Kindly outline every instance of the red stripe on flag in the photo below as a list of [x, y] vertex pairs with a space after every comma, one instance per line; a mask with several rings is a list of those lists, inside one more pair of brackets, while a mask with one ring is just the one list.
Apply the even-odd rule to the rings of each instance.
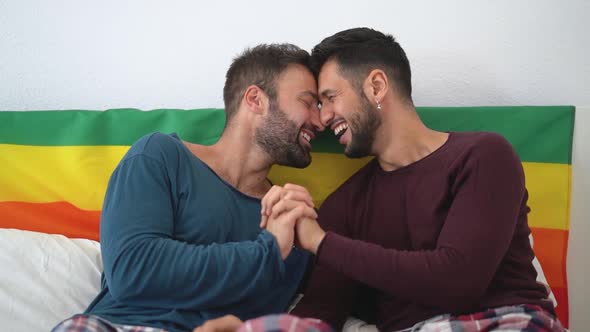
[[18, 202], [0, 202], [0, 228], [12, 228], [54, 234], [61, 234], [71, 238], [84, 238], [99, 241], [99, 229], [100, 211], [92, 211], [82, 210], [67, 202], [40, 203]]

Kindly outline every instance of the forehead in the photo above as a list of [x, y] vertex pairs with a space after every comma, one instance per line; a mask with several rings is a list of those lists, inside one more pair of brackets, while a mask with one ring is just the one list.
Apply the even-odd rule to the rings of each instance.
[[317, 88], [316, 81], [309, 69], [302, 65], [296, 64], [290, 65], [282, 72], [277, 81], [277, 87], [280, 94], [289, 94], [291, 93], [296, 94], [307, 91], [316, 92]]
[[322, 66], [319, 74], [318, 81], [318, 90], [321, 95], [324, 90], [330, 89], [331, 90], [336, 89], [340, 89], [349, 86], [349, 82], [341, 75], [338, 64], [335, 60], [329, 60]]

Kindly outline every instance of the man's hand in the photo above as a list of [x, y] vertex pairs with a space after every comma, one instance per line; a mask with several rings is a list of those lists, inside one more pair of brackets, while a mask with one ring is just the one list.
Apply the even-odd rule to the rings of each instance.
[[288, 256], [294, 244], [295, 230], [295, 224], [299, 218], [310, 218], [315, 219], [317, 218], [317, 214], [314, 209], [310, 207], [305, 203], [287, 199], [283, 199], [273, 207], [273, 212], [269, 217], [267, 222], [266, 229], [275, 236], [279, 246], [283, 260]]
[[283, 187], [274, 185], [263, 198], [261, 202], [261, 220], [260, 227], [265, 228], [269, 216], [272, 214], [274, 205], [282, 199], [287, 199], [306, 203], [309, 207], [313, 208], [314, 206], [313, 200], [306, 188], [298, 185], [288, 183]]
[[296, 224], [296, 235], [300, 246], [304, 249], [314, 254], [317, 254], [318, 247], [323, 240], [326, 234], [324, 230], [320, 226], [317, 222], [316, 218], [305, 217], [298, 220]]
[[236, 332], [243, 322], [235, 316], [231, 315], [227, 315], [219, 318], [206, 321], [203, 325], [196, 327], [193, 332]]

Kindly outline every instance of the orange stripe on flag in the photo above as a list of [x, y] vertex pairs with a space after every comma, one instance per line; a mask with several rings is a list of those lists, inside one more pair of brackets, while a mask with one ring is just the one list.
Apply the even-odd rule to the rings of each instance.
[[566, 259], [568, 240], [568, 230], [563, 230], [531, 227], [534, 241], [534, 249], [536, 256], [540, 262], [548, 282], [553, 287], [567, 287], [566, 266]]
[[99, 229], [100, 211], [94, 211], [82, 210], [67, 202], [40, 203], [18, 202], [5, 202], [0, 202], [0, 228], [11, 228], [56, 234], [62, 234], [71, 238], [84, 238], [99, 241]]
[[566, 260], [569, 230], [565, 230], [531, 227], [534, 243], [534, 248], [535, 254], [540, 263], [546, 278], [553, 292], [557, 302], [556, 313], [565, 328], [569, 327], [569, 309], [567, 279]]

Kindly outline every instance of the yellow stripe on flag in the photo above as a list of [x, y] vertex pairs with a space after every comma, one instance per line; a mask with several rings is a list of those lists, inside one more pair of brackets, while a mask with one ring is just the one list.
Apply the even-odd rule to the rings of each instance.
[[[0, 175], [0, 201], [12, 201], [38, 203], [65, 201], [83, 210], [100, 210], [110, 175], [129, 147], [125, 146], [67, 146], [55, 147], [12, 145], [0, 144], [0, 164], [2, 168]], [[529, 204], [532, 210], [528, 220], [531, 227], [540, 227], [566, 230], [570, 227], [568, 221], [569, 193], [571, 165], [542, 163], [525, 163], [524, 167], [527, 184], [530, 193]], [[351, 175], [368, 162], [371, 158], [349, 159], [340, 154], [322, 153], [312, 153], [312, 165], [305, 169], [296, 169], [278, 166], [273, 167], [269, 177], [276, 185], [288, 182], [299, 184], [311, 189], [316, 205], [320, 206], [324, 199]]]
[[110, 175], [129, 147], [125, 146], [65, 146], [55, 147], [12, 145], [1, 144], [0, 149], [0, 164], [2, 168], [0, 175], [0, 201], [15, 201], [37, 203], [44, 203], [60, 201], [66, 201], [83, 210], [100, 210]]
[[319, 207], [326, 197], [338, 188], [341, 184], [369, 161], [373, 158], [352, 159], [348, 158], [343, 154], [325, 153], [312, 153], [312, 162], [306, 169], [298, 169], [282, 166], [274, 166], [269, 175], [269, 179], [275, 184], [282, 185], [286, 183], [294, 183], [308, 188], [314, 200], [315, 206]]
[[571, 165], [565, 164], [543, 163], [536, 163], [524, 162], [523, 167], [525, 172], [526, 186], [529, 193], [529, 199], [528, 204], [531, 210], [528, 216], [529, 226], [534, 227], [567, 230], [569, 229], [569, 217], [571, 174]]

